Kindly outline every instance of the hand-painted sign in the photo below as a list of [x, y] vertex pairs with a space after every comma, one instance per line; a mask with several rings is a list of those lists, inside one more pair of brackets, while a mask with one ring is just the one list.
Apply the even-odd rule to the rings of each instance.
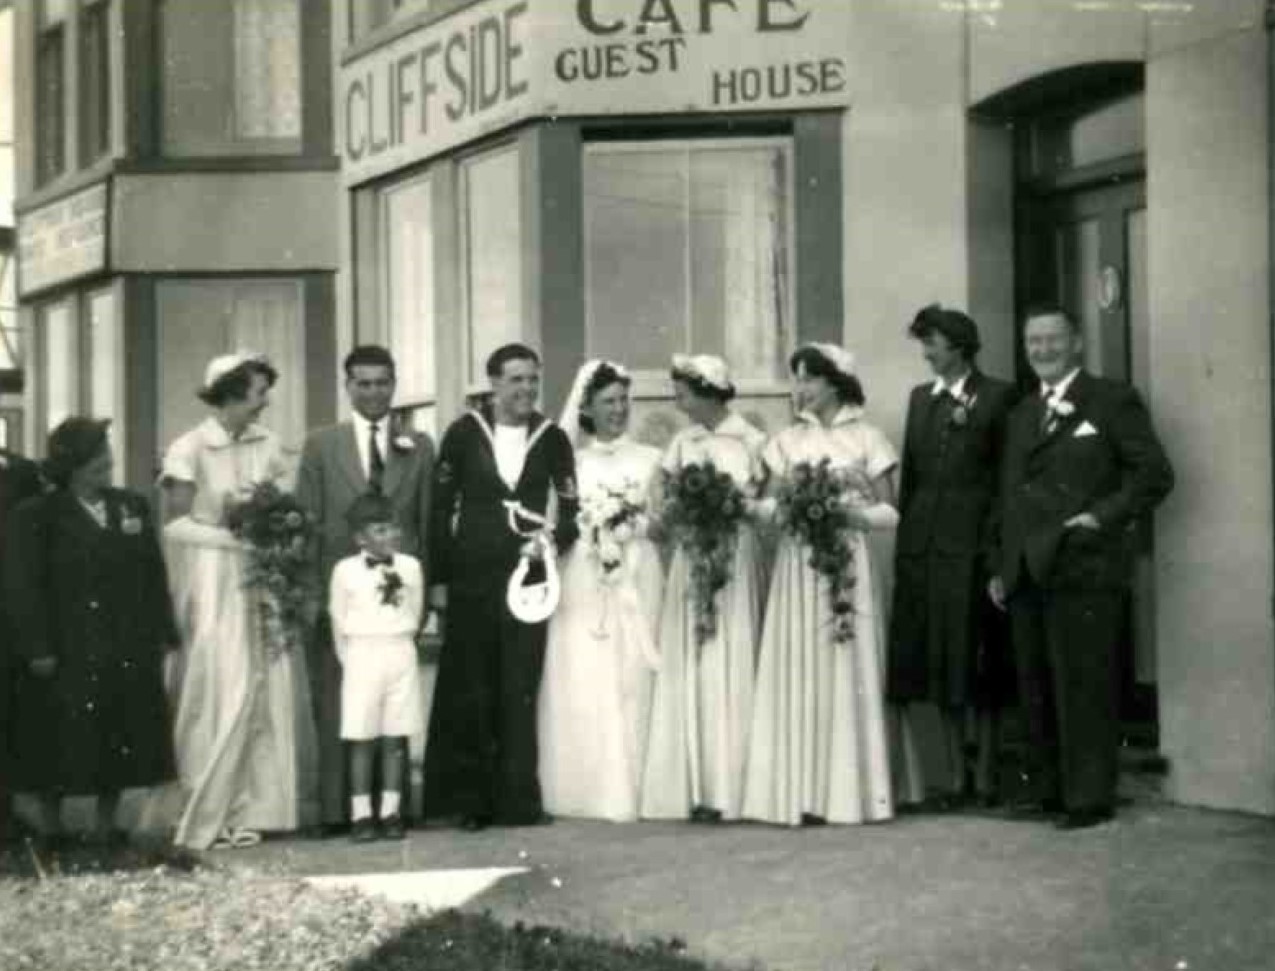
[[17, 231], [18, 283], [20, 295], [24, 297], [37, 291], [105, 269], [107, 265], [107, 184], [99, 183], [32, 211], [18, 215]]
[[346, 181], [353, 184], [436, 154], [525, 118], [537, 116], [751, 111], [843, 106], [849, 102], [847, 61], [850, 3], [842, 0], [495, 0], [473, 5], [348, 61], [341, 71], [337, 107]]

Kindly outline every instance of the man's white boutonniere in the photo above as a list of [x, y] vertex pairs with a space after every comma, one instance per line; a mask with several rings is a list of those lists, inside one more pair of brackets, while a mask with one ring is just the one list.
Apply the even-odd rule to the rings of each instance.
[[142, 531], [142, 521], [140, 517], [126, 513], [122, 517], [120, 528], [122, 532], [127, 535], [134, 536], [139, 535]]
[[1066, 418], [1072, 415], [1075, 411], [1075, 405], [1071, 402], [1065, 399], [1051, 399], [1047, 405], [1047, 410], [1053, 414], [1060, 418]]
[[970, 415], [976, 402], [976, 395], [964, 395], [956, 399], [956, 404], [951, 415], [951, 423], [957, 427], [963, 427], [969, 423]]
[[395, 436], [392, 442], [393, 448], [399, 452], [404, 453], [413, 451], [415, 447], [415, 441], [411, 436], [404, 434], [400, 434]]

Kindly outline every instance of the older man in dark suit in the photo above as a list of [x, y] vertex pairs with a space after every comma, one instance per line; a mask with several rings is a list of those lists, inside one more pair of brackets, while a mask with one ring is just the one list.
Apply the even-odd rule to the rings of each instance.
[[1132, 528], [1139, 518], [1151, 512], [1173, 487], [1173, 473], [1140, 396], [1128, 385], [1088, 374], [1078, 364], [1084, 341], [1074, 318], [1056, 307], [1029, 312], [1024, 327], [1025, 356], [1040, 382], [1039, 392], [1024, 398], [1011, 414], [1004, 453], [998, 551], [999, 574], [989, 584], [993, 599], [1009, 608], [1029, 740], [1029, 775], [1042, 810], [1062, 812], [1059, 828], [1077, 829], [1103, 822], [1114, 814], [1118, 768], [1118, 644], [1132, 563]]
[[[9, 789], [11, 726], [12, 659], [7, 650], [14, 640], [6, 618], [4, 602], [0, 599], [0, 841], [8, 837], [11, 826], [11, 794]], [[0, 561], [7, 541], [9, 512], [23, 500], [41, 492], [41, 478], [35, 463], [5, 449], [0, 449]]]

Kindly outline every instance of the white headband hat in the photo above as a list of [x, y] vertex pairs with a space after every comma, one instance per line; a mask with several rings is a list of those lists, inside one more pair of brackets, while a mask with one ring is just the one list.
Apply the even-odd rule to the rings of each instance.
[[798, 350], [812, 349], [831, 364], [838, 372], [847, 377], [855, 377], [855, 360], [853, 354], [839, 345], [823, 342], [810, 342], [801, 346]]
[[245, 350], [239, 350], [234, 352], [213, 358], [206, 367], [204, 376], [203, 391], [209, 390], [220, 378], [246, 363], [253, 362], [267, 363], [265, 356], [259, 353]]
[[558, 423], [574, 446], [578, 446], [583, 436], [580, 420], [580, 410], [584, 402], [585, 391], [599, 368], [605, 365], [615, 372], [619, 380], [624, 381], [630, 380], [630, 374], [626, 367], [616, 362], [602, 359], [591, 359], [581, 366], [577, 374]]
[[675, 374], [697, 379], [710, 386], [727, 392], [734, 391], [728, 364], [722, 358], [711, 355], [691, 355], [674, 354], [672, 361], [672, 369]]

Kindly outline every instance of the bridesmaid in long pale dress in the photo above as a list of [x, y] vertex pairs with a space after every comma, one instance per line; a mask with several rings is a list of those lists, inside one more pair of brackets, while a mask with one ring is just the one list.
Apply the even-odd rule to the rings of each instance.
[[[653, 671], [658, 663], [655, 634], [662, 583], [662, 569], [658, 550], [639, 525], [623, 545], [618, 567], [604, 577], [604, 566], [582, 524], [582, 536], [563, 562], [561, 600], [551, 622], [539, 700], [539, 774], [544, 806], [552, 815], [626, 821], [637, 819]], [[576, 447], [577, 486], [584, 511], [608, 495], [620, 494], [649, 505], [659, 468], [660, 451], [628, 438], [630, 376], [619, 364], [594, 360], [581, 367], [559, 424]]]
[[[717, 625], [715, 633], [702, 644], [697, 643], [690, 560], [685, 548], [675, 549], [666, 583], [659, 630], [661, 664], [656, 680], [643, 784], [641, 815], [647, 818], [688, 818], [702, 823], [740, 817], [744, 764], [752, 705], [757, 643], [762, 613], [762, 554], [755, 530], [747, 523], [739, 531], [729, 582], [716, 596]], [[678, 406], [692, 422], [674, 437], [663, 459], [663, 468], [671, 473], [689, 465], [712, 462], [719, 471], [728, 473], [742, 490], [750, 489], [760, 472], [760, 454], [766, 436], [726, 406], [735, 393], [726, 363], [715, 356], [674, 357], [672, 376]]]
[[185, 801], [177, 827], [176, 843], [194, 848], [246, 846], [259, 841], [261, 831], [289, 831], [313, 822], [317, 806], [317, 752], [303, 652], [293, 650], [272, 659], [263, 644], [252, 593], [244, 585], [245, 549], [224, 524], [226, 497], [259, 481], [283, 481], [287, 469], [278, 438], [255, 421], [265, 407], [277, 372], [261, 357], [235, 353], [211, 361], [200, 396], [212, 409], [212, 415], [173, 442], [164, 459], [162, 476], [166, 509], [174, 518], [163, 530], [174, 599], [183, 642], [175, 728], [176, 753]]
[[768, 444], [763, 455], [772, 488], [799, 463], [829, 459], [833, 468], [855, 478], [862, 493], [850, 511], [856, 530], [846, 552], [854, 562], [853, 637], [847, 644], [834, 641], [834, 618], [828, 581], [810, 566], [811, 548], [784, 532], [773, 572], [760, 653], [742, 812], [746, 818], [780, 824], [859, 823], [891, 818], [891, 771], [887, 748], [882, 666], [884, 635], [882, 595], [865, 533], [893, 527], [897, 521], [891, 475], [898, 457], [883, 433], [863, 419], [864, 396], [848, 352], [833, 345], [819, 344], [800, 347], [790, 360], [799, 412], [796, 422], [776, 435]]

